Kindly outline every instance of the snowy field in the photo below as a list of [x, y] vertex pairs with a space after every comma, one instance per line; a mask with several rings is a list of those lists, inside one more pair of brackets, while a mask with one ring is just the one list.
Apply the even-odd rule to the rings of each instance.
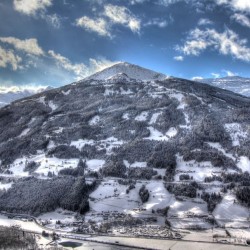
[[[58, 172], [63, 169], [68, 168], [76, 168], [78, 164], [79, 160], [79, 159], [75, 158], [71, 159], [59, 159], [55, 157], [46, 157], [45, 154], [39, 154], [41, 155], [32, 156], [28, 158], [22, 158], [15, 160], [13, 164], [10, 165], [10, 171], [14, 172], [13, 173], [13, 176], [17, 177], [21, 177], [30, 176], [29, 172], [25, 171], [25, 166], [30, 162], [34, 161], [39, 164], [39, 167], [33, 172], [37, 175], [41, 177], [47, 177], [49, 172], [54, 173], [52, 174], [58, 175]], [[86, 163], [87, 165], [87, 169], [91, 171], [97, 171], [101, 168], [102, 168], [105, 163], [105, 161], [101, 159], [87, 159]], [[3, 188], [8, 189], [11, 185], [12, 184], [7, 184], [5, 185], [0, 183], [0, 189]], [[3, 173], [2, 176], [4, 176]]]
[[224, 125], [225, 129], [229, 134], [232, 140], [232, 145], [235, 146], [239, 146], [242, 139], [247, 138], [247, 133], [243, 131], [243, 130], [240, 124], [236, 123], [229, 123]]
[[0, 182], [0, 190], [9, 190], [7, 189], [11, 188], [12, 184], [13, 184], [13, 182], [5, 183]]
[[250, 237], [250, 231], [249, 227], [248, 229], [239, 229], [231, 228], [227, 228], [227, 230], [231, 236], [232, 237], [243, 239], [248, 239], [249, 241]]
[[[110, 212], [114, 212], [130, 214], [136, 217], [148, 217], [155, 216], [152, 213], [152, 209], [156, 210], [159, 209], [164, 209], [175, 201], [174, 197], [166, 189], [162, 181], [137, 181], [135, 188], [126, 193], [126, 190], [128, 186], [119, 184], [116, 179], [111, 180], [103, 181], [95, 191], [90, 194], [90, 203], [91, 211], [86, 214], [86, 219], [91, 219], [104, 220], [100, 215], [101, 213]], [[143, 204], [141, 201], [139, 195], [139, 190], [143, 183], [150, 192], [149, 200]], [[165, 220], [159, 220], [160, 224]]]
[[[76, 213], [74, 213], [74, 212], [61, 209], [57, 209], [53, 212], [51, 212], [43, 214], [38, 217], [38, 219], [40, 222], [44, 222], [46, 223], [46, 227], [53, 229], [55, 228], [59, 228], [59, 224], [58, 226], [56, 222], [59, 221], [63, 224], [70, 224], [76, 221], [75, 217]], [[64, 227], [63, 230], [66, 231], [72, 231], [72, 226], [68, 226], [70, 227]]]
[[18, 226], [22, 228], [27, 230], [31, 230], [36, 232], [40, 232], [40, 233], [44, 230], [38, 226], [38, 225], [33, 222], [25, 221], [14, 219], [10, 219], [3, 215], [0, 215], [0, 225], [3, 226], [8, 226], [6, 227], [14, 226]]
[[220, 226], [230, 227], [237, 228], [244, 227], [248, 227], [250, 226], [249, 219], [249, 209], [237, 203], [237, 200], [234, 194], [230, 193], [229, 193], [224, 196], [224, 197], [221, 203], [217, 205], [213, 213], [214, 216], [217, 222]]
[[150, 131], [150, 136], [143, 139], [151, 140], [162, 141], [167, 141], [173, 137], [177, 135], [178, 131], [174, 128], [172, 127], [165, 133], [167, 134], [164, 134], [159, 131], [151, 126], [146, 128]]
[[78, 149], [80, 150], [86, 145], [95, 145], [97, 149], [98, 150], [102, 150], [104, 147], [107, 151], [107, 154], [111, 154], [114, 147], [118, 147], [125, 143], [125, 142], [121, 140], [119, 141], [117, 138], [113, 137], [109, 137], [104, 140], [96, 141], [92, 140], [80, 139], [76, 141], [72, 141], [70, 145], [70, 146], [74, 146]]
[[210, 177], [214, 175], [220, 176], [222, 172], [222, 168], [218, 167], [214, 167], [211, 162], [207, 161], [205, 162], [197, 162], [194, 160], [188, 161], [184, 161], [182, 155], [181, 157], [178, 153], [176, 156], [177, 164], [176, 170], [175, 181], [179, 181], [180, 175], [183, 174], [188, 174], [193, 177], [193, 180], [200, 182], [204, 182], [205, 177]]
[[177, 200], [172, 204], [171, 205], [168, 214], [168, 219], [170, 222], [172, 227], [175, 228], [180, 229], [191, 228], [195, 228], [196, 226], [200, 228], [205, 229], [211, 228], [212, 225], [206, 221], [204, 217], [208, 216], [207, 203], [200, 199], [187, 199], [189, 200], [185, 200], [181, 201]]

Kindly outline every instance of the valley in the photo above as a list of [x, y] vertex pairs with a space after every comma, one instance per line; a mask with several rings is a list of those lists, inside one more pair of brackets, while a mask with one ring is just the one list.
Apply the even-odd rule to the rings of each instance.
[[[195, 236], [197, 232], [209, 238], [208, 242], [214, 242], [246, 245], [249, 239], [250, 143], [249, 111], [250, 99], [232, 92], [201, 83], [170, 77], [127, 63], [120, 63], [78, 82], [31, 96], [14, 102], [0, 109], [0, 211], [8, 217], [26, 214], [36, 220], [39, 225], [49, 230], [64, 234], [91, 235], [91, 237], [133, 237], [182, 241], [200, 241]], [[1, 217], [0, 225], [6, 225], [8, 219]]]

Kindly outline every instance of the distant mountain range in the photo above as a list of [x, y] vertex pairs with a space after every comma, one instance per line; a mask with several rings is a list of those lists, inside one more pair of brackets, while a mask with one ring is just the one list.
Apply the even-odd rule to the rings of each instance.
[[47, 90], [53, 89], [53, 88], [49, 86], [47, 87], [42, 87], [37, 89], [33, 89], [29, 88], [16, 91], [8, 91], [0, 92], [0, 107], [2, 107], [9, 104], [14, 101], [20, 99], [36, 94]]
[[246, 78], [237, 76], [234, 76], [230, 77], [217, 78], [209, 79], [196, 80], [203, 83], [211, 84], [209, 85], [215, 86], [220, 88], [229, 90], [242, 95], [249, 96], [250, 96], [250, 78]]

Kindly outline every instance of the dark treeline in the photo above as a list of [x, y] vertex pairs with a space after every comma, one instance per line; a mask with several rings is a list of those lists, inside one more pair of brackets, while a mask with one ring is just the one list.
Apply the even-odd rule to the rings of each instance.
[[85, 177], [78, 177], [64, 176], [62, 177], [55, 177], [51, 179], [37, 179], [33, 177], [26, 178], [21, 181], [15, 183], [11, 188], [6, 191], [1, 193], [0, 198], [0, 210], [6, 211], [14, 213], [24, 213], [36, 215], [47, 212], [53, 211], [59, 207], [73, 211], [83, 213], [89, 209], [88, 199], [88, 195], [91, 190], [93, 190], [95, 184], [90, 185], [85, 183]]

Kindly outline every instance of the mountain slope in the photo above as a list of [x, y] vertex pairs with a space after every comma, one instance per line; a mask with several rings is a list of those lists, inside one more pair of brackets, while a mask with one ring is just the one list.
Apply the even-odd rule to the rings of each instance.
[[[132, 212], [143, 207], [148, 215], [153, 210], [169, 208], [168, 222], [174, 227], [199, 226], [209, 228], [212, 224], [201, 219], [201, 212], [208, 216], [208, 211], [212, 211], [217, 203], [221, 202], [221, 188], [228, 188], [228, 180], [233, 180], [237, 183], [243, 181], [250, 181], [249, 174], [241, 175], [244, 171], [250, 172], [250, 108], [250, 99], [240, 95], [208, 85], [182, 79], [174, 78], [146, 81], [131, 79], [132, 75], [127, 72], [120, 72], [119, 65], [117, 71], [114, 67], [110, 75], [110, 68], [101, 72], [97, 80], [88, 79], [26, 98], [0, 109], [0, 153], [2, 177], [11, 179], [14, 183], [0, 198], [0, 210], [28, 212], [37, 214], [54, 210], [58, 207], [84, 212], [90, 208], [91, 212], [86, 214], [87, 218], [93, 219], [92, 214], [119, 210], [121, 213], [137, 216], [144, 213], [140, 209], [138, 213]], [[181, 219], [187, 208], [194, 212], [195, 221], [185, 220], [178, 224], [175, 218]], [[70, 185], [72, 189], [67, 195], [67, 200], [60, 192], [56, 193], [54, 189], [63, 190]], [[212, 189], [217, 194], [212, 201], [209, 197]], [[79, 178], [84, 173], [90, 184]], [[43, 207], [34, 197], [42, 197]], [[181, 202], [174, 197], [185, 196]], [[54, 195], [48, 197], [50, 187]], [[136, 74], [145, 75], [143, 69]], [[118, 72], [115, 77], [109, 78], [114, 72]], [[158, 214], [159, 218], [165, 218], [166, 215]], [[25, 206], [23, 200], [19, 197], [25, 197]], [[88, 204], [86, 197], [90, 197]], [[83, 163], [78, 159], [84, 159]], [[43, 190], [44, 185], [47, 191]]]
[[250, 95], [250, 79], [237, 76], [232, 76], [234, 77], [215, 78], [211, 79], [207, 79], [199, 80], [199, 82], [206, 83], [220, 88], [229, 90], [239, 94], [241, 94], [249, 97]]

